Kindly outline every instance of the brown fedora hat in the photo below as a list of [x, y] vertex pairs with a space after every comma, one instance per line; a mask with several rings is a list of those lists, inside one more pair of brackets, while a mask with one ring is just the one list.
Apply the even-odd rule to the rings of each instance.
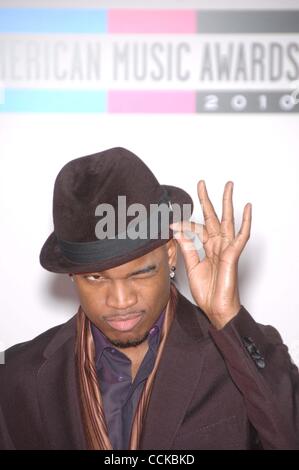
[[[110, 269], [139, 257], [159, 247], [172, 238], [173, 233], [170, 228], [168, 238], [161, 236], [161, 228], [159, 224], [158, 237], [148, 230], [145, 237], [133, 238], [128, 236], [124, 237], [120, 235], [121, 230], [119, 221], [115, 220], [115, 228], [116, 236], [99, 239], [95, 229], [98, 220], [97, 209], [101, 204], [113, 208], [116, 215], [119, 208], [119, 196], [125, 196], [126, 205], [141, 204], [151, 212], [151, 207], [167, 204], [170, 210], [175, 204], [182, 208], [186, 204], [193, 210], [193, 200], [183, 189], [167, 185], [161, 185], [151, 171], [140, 158], [125, 148], [117, 147], [94, 154], [74, 159], [66, 164], [60, 171], [55, 180], [53, 202], [53, 212], [54, 230], [43, 245], [40, 255], [40, 263], [47, 270], [59, 273], [78, 273], [91, 272]], [[172, 214], [168, 224], [184, 218], [184, 210], [179, 217]], [[126, 218], [126, 229], [134, 218], [132, 214]]]

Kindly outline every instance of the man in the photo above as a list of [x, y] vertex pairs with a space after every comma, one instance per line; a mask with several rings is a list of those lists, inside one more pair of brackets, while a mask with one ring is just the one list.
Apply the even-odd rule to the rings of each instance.
[[[229, 181], [224, 188], [222, 219], [218, 220], [203, 181], [198, 182], [198, 193], [206, 224], [188, 223], [188, 217], [178, 209], [189, 207], [191, 214], [193, 206], [190, 196], [180, 188], [160, 184], [150, 170], [136, 155], [123, 148], [115, 148], [73, 160], [62, 168], [55, 182], [53, 206], [54, 230], [43, 246], [40, 257], [41, 265], [50, 271], [70, 275], [79, 296], [80, 304], [77, 314], [65, 324], [52, 328], [31, 341], [13, 347], [5, 352], [5, 364], [0, 367], [0, 449], [299, 449], [299, 376], [297, 367], [292, 363], [277, 331], [273, 327], [258, 325], [241, 303], [238, 290], [238, 260], [249, 238], [251, 222], [251, 204], [245, 205], [240, 232], [235, 235], [232, 200], [233, 184]], [[195, 306], [176, 290], [174, 282], [178, 245], [181, 249]], [[199, 237], [204, 247], [205, 257], [200, 259], [194, 238], [190, 238], [190, 230]], [[125, 197], [126, 211], [123, 206], [119, 196]]]

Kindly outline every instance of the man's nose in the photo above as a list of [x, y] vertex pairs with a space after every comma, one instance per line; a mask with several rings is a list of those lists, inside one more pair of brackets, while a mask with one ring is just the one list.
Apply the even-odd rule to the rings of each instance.
[[134, 306], [137, 302], [137, 296], [135, 292], [127, 282], [123, 281], [114, 281], [110, 287], [107, 299], [107, 305], [112, 308], [121, 310], [128, 309]]

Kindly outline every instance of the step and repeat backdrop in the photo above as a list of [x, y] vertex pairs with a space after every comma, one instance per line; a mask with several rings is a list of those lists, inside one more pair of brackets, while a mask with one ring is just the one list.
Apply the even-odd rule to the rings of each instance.
[[[152, 168], [161, 183], [181, 186], [191, 194], [195, 203], [194, 220], [203, 221], [196, 191], [196, 182], [205, 179], [213, 204], [220, 215], [223, 189], [227, 180], [235, 181], [234, 202], [237, 229], [240, 224], [243, 208], [247, 201], [253, 204], [253, 223], [251, 237], [240, 262], [240, 290], [242, 302], [257, 321], [278, 328], [295, 362], [299, 364], [299, 302], [298, 298], [299, 252], [297, 243], [299, 223], [299, 0], [287, 1], [264, 0], [256, 1], [134, 1], [0, 0], [0, 213], [1, 217], [0, 292], [1, 305], [0, 328], [0, 350], [29, 339], [54, 325], [64, 322], [76, 312], [78, 300], [68, 277], [45, 272], [39, 265], [39, 250], [52, 229], [52, 197], [54, 180], [61, 167], [71, 159], [116, 146], [123, 146], [135, 152]], [[181, 258], [179, 259], [178, 287], [191, 299]]]

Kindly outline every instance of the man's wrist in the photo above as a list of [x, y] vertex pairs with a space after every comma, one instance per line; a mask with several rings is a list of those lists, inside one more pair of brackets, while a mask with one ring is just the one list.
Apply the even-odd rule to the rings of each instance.
[[241, 304], [240, 304], [232, 310], [234, 312], [232, 313], [223, 315], [215, 316], [214, 315], [213, 320], [211, 320], [212, 325], [218, 330], [220, 330], [222, 329], [236, 317], [240, 311], [241, 307]]

